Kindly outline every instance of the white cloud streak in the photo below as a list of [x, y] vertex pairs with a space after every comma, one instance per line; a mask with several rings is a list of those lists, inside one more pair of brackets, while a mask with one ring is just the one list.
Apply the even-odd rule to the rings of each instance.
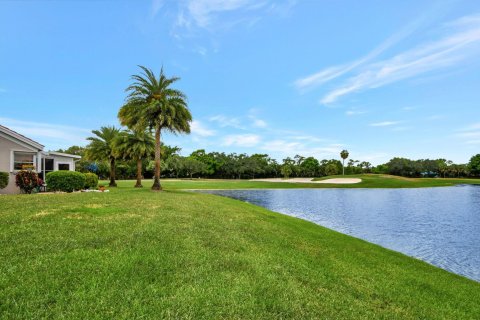
[[363, 57], [350, 63], [329, 67], [306, 77], [298, 79], [294, 82], [294, 86], [298, 89], [302, 91], [314, 88], [339, 77], [357, 68], [374, 59], [396, 44], [410, 35], [422, 24], [425, 19], [422, 17], [409, 24], [400, 31], [390, 37]]
[[320, 101], [323, 104], [330, 104], [342, 97], [355, 92], [376, 88], [398, 81], [410, 78], [432, 71], [452, 66], [466, 59], [475, 57], [480, 51], [480, 15], [467, 16], [448, 24], [449, 29], [455, 29], [449, 35], [445, 36], [439, 40], [427, 43], [402, 53], [396, 55], [389, 59], [369, 64], [364, 67], [362, 71], [348, 79], [341, 85], [326, 94]]
[[399, 124], [399, 122], [397, 121], [382, 121], [384, 122], [371, 123], [370, 126], [375, 127], [384, 127], [391, 126]]
[[213, 130], [209, 129], [203, 125], [200, 121], [196, 120], [193, 120], [191, 124], [191, 132], [194, 136], [195, 135], [202, 137], [210, 137], [215, 135], [217, 133]]
[[91, 134], [91, 130], [88, 129], [62, 125], [24, 121], [7, 118], [0, 118], [0, 124], [13, 130], [46, 146], [46, 148], [56, 149], [66, 147], [73, 145], [85, 145], [87, 142], [85, 138]]
[[212, 122], [216, 122], [221, 127], [231, 127], [239, 129], [244, 129], [244, 126], [242, 126], [241, 122], [238, 118], [225, 116], [226, 115], [217, 115], [209, 118], [208, 120]]
[[257, 146], [261, 139], [260, 136], [253, 134], [237, 134], [235, 135], [229, 135], [224, 138], [222, 144], [225, 146], [229, 146], [248, 147], [252, 147]]

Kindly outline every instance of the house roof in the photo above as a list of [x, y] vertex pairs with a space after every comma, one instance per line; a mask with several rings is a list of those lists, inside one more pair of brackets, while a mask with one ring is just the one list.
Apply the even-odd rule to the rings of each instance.
[[58, 152], [56, 152], [50, 151], [45, 154], [49, 155], [60, 156], [65, 157], [77, 159], [81, 159], [81, 156], [69, 154]]
[[23, 135], [4, 126], [0, 125], [0, 132], [2, 132], [7, 135], [16, 139], [26, 144], [39, 150], [43, 150], [44, 147], [45, 146]]

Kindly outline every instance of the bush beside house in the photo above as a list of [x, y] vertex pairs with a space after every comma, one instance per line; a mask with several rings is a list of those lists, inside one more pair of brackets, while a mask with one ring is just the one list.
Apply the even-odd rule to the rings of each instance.
[[47, 187], [49, 191], [56, 191], [71, 192], [83, 189], [86, 183], [86, 176], [80, 172], [70, 171], [54, 171], [56, 172], [51, 172], [47, 174], [46, 179]]
[[35, 171], [27, 170], [21, 170], [16, 173], [15, 181], [16, 183], [17, 188], [18, 186], [22, 192], [23, 193], [30, 194], [35, 190], [39, 191], [38, 190], [38, 189], [42, 184], [41, 178], [40, 180], [38, 176], [38, 175]]
[[0, 172], [0, 189], [3, 189], [7, 186], [9, 182], [9, 173], [5, 172]]
[[98, 179], [99, 179], [97, 175], [93, 173], [85, 173], [85, 183], [84, 188], [87, 189], [96, 189], [98, 185]]

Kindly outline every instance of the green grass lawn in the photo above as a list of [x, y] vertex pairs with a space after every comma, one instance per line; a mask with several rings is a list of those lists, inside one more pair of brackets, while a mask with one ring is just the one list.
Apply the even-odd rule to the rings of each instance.
[[[0, 318], [134, 319], [145, 318], [227, 319], [250, 318], [276, 319], [280, 318], [423, 319], [477, 319], [480, 312], [480, 284], [403, 255], [304, 221], [272, 212], [243, 202], [217, 196], [185, 192], [172, 189], [184, 186], [184, 182], [165, 182], [166, 191], [156, 194], [147, 188], [137, 189], [125, 187], [133, 182], [128, 181], [106, 193], [0, 196]], [[197, 182], [185, 182], [189, 188]]]
[[[267, 188], [364, 188], [408, 188], [431, 187], [453, 186], [460, 184], [480, 184], [480, 179], [422, 178], [407, 178], [389, 175], [365, 174], [360, 175], [346, 175], [345, 178], [361, 178], [363, 182], [356, 184], [326, 184], [304, 183], [260, 182], [262, 181], [237, 180], [205, 179], [166, 179], [162, 180], [162, 186], [169, 190], [188, 189], [244, 189]], [[120, 186], [130, 187], [134, 185], [136, 181], [127, 181], [123, 180], [118, 182]], [[313, 179], [317, 181], [333, 178], [340, 178], [343, 176], [329, 176]], [[107, 186], [109, 181], [101, 181]], [[146, 181], [146, 185], [151, 183], [150, 181]]]

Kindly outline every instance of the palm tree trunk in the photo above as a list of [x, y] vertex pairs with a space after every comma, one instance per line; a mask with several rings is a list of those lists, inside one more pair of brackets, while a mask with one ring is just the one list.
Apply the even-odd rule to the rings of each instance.
[[144, 187], [142, 185], [141, 179], [142, 181], [142, 161], [143, 160], [139, 159], [137, 161], [137, 181], [135, 185], [135, 188], [140, 188]]
[[344, 163], [345, 159], [343, 159], [342, 166], [342, 175], [345, 175], [345, 170]]
[[110, 180], [109, 187], [117, 187], [117, 185], [115, 179], [115, 158], [111, 158], [110, 161]]
[[160, 137], [160, 127], [157, 127], [155, 133], [155, 170], [154, 183], [152, 187], [152, 190], [159, 191], [163, 190], [162, 189], [160, 182], [160, 152], [161, 148]]

